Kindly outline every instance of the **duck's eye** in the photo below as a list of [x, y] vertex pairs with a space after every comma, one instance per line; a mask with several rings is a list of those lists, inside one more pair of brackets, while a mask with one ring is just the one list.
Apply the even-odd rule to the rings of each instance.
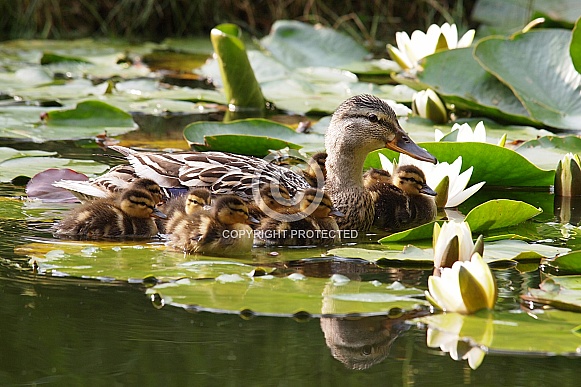
[[379, 119], [377, 115], [372, 113], [370, 115], [369, 113], [368, 119], [370, 122], [375, 123], [379, 121]]

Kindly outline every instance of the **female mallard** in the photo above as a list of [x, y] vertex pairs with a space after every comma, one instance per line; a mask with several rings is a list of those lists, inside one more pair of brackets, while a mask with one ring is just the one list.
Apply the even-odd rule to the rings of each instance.
[[116, 198], [98, 199], [88, 202], [74, 209], [61, 221], [56, 225], [56, 235], [63, 236], [77, 237], [89, 239], [135, 237], [145, 238], [154, 236], [159, 232], [153, 217], [165, 217], [165, 215], [155, 208], [157, 202], [148, 191], [137, 189], [128, 189]]
[[[325, 136], [325, 143], [327, 158], [325, 164], [327, 176], [325, 188], [337, 208], [346, 215], [338, 220], [339, 228], [366, 231], [372, 226], [374, 218], [374, 205], [370, 194], [363, 185], [362, 177], [364, 160], [369, 152], [386, 147], [424, 161], [437, 162], [433, 156], [415, 144], [402, 129], [394, 112], [385, 101], [371, 95], [358, 95], [348, 99], [339, 106], [333, 115]], [[151, 178], [163, 187], [207, 187], [215, 194], [235, 194], [249, 200], [251, 199], [253, 186], [268, 183], [280, 184], [285, 187], [291, 196], [309, 187], [307, 180], [289, 169], [272, 164], [265, 160], [253, 157], [221, 152], [142, 153], [120, 146], [111, 146], [110, 148], [123, 154], [134, 168], [137, 176]]]
[[182, 219], [175, 227], [170, 237], [170, 245], [187, 253], [196, 253], [216, 255], [244, 254], [250, 252], [253, 244], [253, 229], [248, 225], [259, 221], [249, 216], [247, 205], [240, 197], [232, 195], [223, 195], [216, 198], [210, 211], [201, 211]]
[[259, 228], [256, 232], [256, 243], [269, 245], [290, 246], [329, 245], [340, 242], [340, 233], [336, 220], [331, 216], [342, 216], [344, 215], [335, 209], [329, 196], [321, 190], [310, 188], [304, 191], [303, 196], [299, 204], [299, 208], [294, 211], [287, 210], [287, 212], [280, 213], [275, 217], [267, 217], [263, 219]]
[[211, 204], [211, 200], [210, 191], [205, 188], [191, 188], [186, 194], [173, 197], [163, 205], [162, 210], [168, 217], [167, 222], [160, 225], [161, 222], [158, 222], [158, 227], [162, 233], [172, 233], [179, 222], [186, 217], [202, 210]]
[[435, 219], [437, 213], [437, 209], [434, 197], [436, 193], [426, 184], [426, 179], [422, 170], [412, 165], [402, 165], [397, 168], [392, 178], [393, 184], [381, 182], [370, 185], [368, 189], [371, 193], [375, 203], [375, 225], [391, 231], [399, 231], [419, 226]]

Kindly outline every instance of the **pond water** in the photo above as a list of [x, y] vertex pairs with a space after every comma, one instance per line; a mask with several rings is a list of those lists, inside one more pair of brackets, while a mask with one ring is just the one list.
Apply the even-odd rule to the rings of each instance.
[[[490, 351], [479, 368], [472, 370], [466, 361], [455, 361], [444, 351], [426, 346], [426, 326], [405, 321], [426, 312], [393, 313], [369, 317], [334, 318], [251, 316], [217, 312], [213, 313], [161, 304], [153, 297], [145, 294], [146, 284], [111, 279], [101, 280], [53, 276], [35, 273], [26, 256], [18, 253], [19, 248], [39, 238], [50, 243], [56, 242], [48, 230], [54, 219], [61, 215], [66, 207], [46, 207], [40, 210], [23, 208], [20, 219], [5, 219], [0, 226], [0, 283], [2, 327], [0, 361], [0, 385], [45, 384], [65, 385], [158, 384], [223, 385], [368, 385], [373, 383], [392, 385], [500, 385], [523, 386], [577, 385], [579, 360], [572, 352], [570, 356], [549, 356], [543, 353]], [[399, 281], [405, 285], [425, 289], [430, 269], [381, 267], [357, 260], [289, 261], [320, 256], [322, 249], [294, 251], [287, 249], [270, 262], [287, 261], [287, 267], [294, 267], [311, 276], [324, 278], [337, 273], [369, 281], [376, 280], [386, 283]], [[523, 271], [513, 267], [494, 269], [500, 289], [498, 310], [517, 311], [521, 309], [519, 295], [539, 285], [542, 275], [537, 269]], [[518, 228], [523, 233], [545, 227], [552, 219], [552, 196], [547, 193], [501, 192], [483, 191], [472, 202], [482, 202], [491, 197], [513, 197], [547, 209], [539, 218]], [[0, 196], [6, 198], [24, 196], [24, 187], [2, 183]], [[61, 153], [91, 154], [81, 148], [69, 148]], [[376, 244], [360, 240], [359, 246], [374, 248]], [[557, 234], [558, 226], [548, 234]]]

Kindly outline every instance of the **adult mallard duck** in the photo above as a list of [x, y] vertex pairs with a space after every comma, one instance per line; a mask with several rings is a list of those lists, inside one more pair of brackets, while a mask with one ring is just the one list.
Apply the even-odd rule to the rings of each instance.
[[210, 211], [201, 211], [182, 219], [175, 227], [170, 237], [170, 245], [187, 253], [196, 253], [216, 255], [244, 254], [250, 252], [253, 245], [253, 229], [248, 225], [259, 221], [249, 216], [247, 205], [240, 197], [232, 195], [222, 195], [215, 199]]
[[256, 244], [261, 245], [294, 246], [327, 245], [341, 242], [339, 229], [334, 216], [342, 216], [344, 215], [335, 209], [329, 196], [321, 190], [310, 188], [302, 192], [302, 198], [299, 204], [299, 208], [293, 211], [288, 209], [284, 212], [279, 213], [272, 217], [263, 218], [260, 226], [256, 231]]
[[375, 203], [375, 226], [395, 232], [415, 227], [429, 222], [435, 219], [437, 213], [437, 209], [434, 197], [436, 193], [426, 183], [426, 179], [422, 170], [412, 165], [402, 165], [397, 168], [392, 178], [393, 184], [382, 182], [377, 182], [368, 186]]
[[117, 197], [102, 199], [97, 199], [85, 203], [74, 209], [62, 220], [56, 226], [56, 235], [90, 239], [133, 237], [145, 238], [154, 236], [159, 232], [153, 217], [166, 217], [163, 213], [156, 209], [156, 201], [149, 192], [141, 189], [128, 189]]
[[[325, 144], [327, 155], [325, 164], [327, 176], [325, 188], [337, 209], [346, 215], [338, 220], [339, 228], [366, 231], [372, 226], [374, 218], [374, 205], [370, 194], [363, 185], [362, 177], [364, 160], [369, 152], [386, 147], [424, 161], [437, 162], [433, 156], [415, 144], [402, 129], [394, 112], [387, 103], [374, 96], [365, 94], [349, 98], [340, 105], [333, 115], [325, 136]], [[136, 175], [154, 180], [163, 187], [208, 187], [214, 194], [235, 194], [251, 201], [253, 186], [268, 183], [280, 184], [285, 187], [291, 196], [309, 187], [308, 181], [302, 176], [286, 168], [272, 164], [262, 159], [222, 152], [187, 152], [165, 153], [139, 152], [120, 146], [111, 146], [110, 148], [123, 154], [134, 168]]]
[[205, 209], [208, 209], [211, 203], [211, 195], [209, 190], [205, 188], [191, 188], [186, 194], [173, 197], [164, 204], [161, 209], [168, 217], [167, 222], [157, 222], [160, 232], [165, 233], [172, 233], [179, 222], [186, 217], [194, 214]]

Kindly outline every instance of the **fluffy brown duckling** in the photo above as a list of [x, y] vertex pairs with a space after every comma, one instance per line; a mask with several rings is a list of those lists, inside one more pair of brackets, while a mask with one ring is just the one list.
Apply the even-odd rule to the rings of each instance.
[[392, 179], [391, 175], [388, 171], [381, 169], [373, 168], [369, 168], [363, 175], [363, 183], [364, 187], [369, 188], [375, 184], [380, 183], [392, 184]]
[[193, 187], [186, 194], [174, 197], [169, 200], [163, 205], [162, 210], [168, 217], [167, 222], [158, 222], [158, 227], [162, 233], [172, 233], [179, 222], [187, 216], [203, 210], [211, 204], [211, 192], [206, 188], [201, 188]]
[[200, 211], [185, 217], [176, 225], [170, 239], [170, 245], [187, 253], [197, 253], [215, 255], [221, 255], [244, 254], [250, 252], [253, 244], [253, 229], [248, 225], [259, 221], [249, 216], [247, 204], [239, 197], [234, 195], [221, 195], [214, 200], [210, 211]]
[[412, 165], [402, 165], [397, 168], [392, 177], [393, 184], [381, 183], [373, 184], [368, 188], [375, 202], [375, 225], [390, 231], [399, 231], [419, 226], [435, 219], [437, 213], [437, 209], [434, 197], [436, 193], [426, 184], [426, 179], [422, 170]]
[[128, 189], [117, 197], [102, 199], [96, 199], [81, 205], [73, 210], [62, 220], [56, 225], [56, 235], [91, 239], [133, 237], [142, 238], [153, 237], [159, 232], [153, 217], [166, 217], [163, 213], [156, 209], [156, 201], [149, 192], [141, 189]]
[[260, 189], [257, 197], [255, 197], [253, 202], [248, 203], [249, 215], [257, 219], [262, 219], [270, 216], [274, 213], [296, 212], [296, 208], [293, 203], [289, 193], [284, 186], [276, 184], [265, 184]]
[[[326, 178], [326, 169], [325, 164], [327, 157], [327, 152], [319, 152], [311, 156], [307, 163], [307, 167], [303, 171], [303, 175], [311, 187], [320, 188], [324, 187], [324, 182]], [[318, 179], [322, 179], [318, 184]]]
[[331, 216], [344, 216], [341, 212], [335, 209], [329, 196], [321, 190], [310, 188], [305, 190], [297, 210], [279, 214], [275, 217], [264, 218], [256, 234], [256, 243], [260, 245], [296, 246], [329, 245], [340, 242], [340, 233], [336, 220]]

